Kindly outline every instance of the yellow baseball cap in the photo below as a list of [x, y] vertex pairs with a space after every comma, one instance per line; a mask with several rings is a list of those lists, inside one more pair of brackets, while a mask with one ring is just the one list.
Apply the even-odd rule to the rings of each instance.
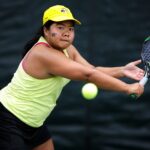
[[64, 21], [69, 20], [73, 20], [76, 24], [80, 25], [81, 23], [81, 22], [74, 18], [70, 10], [66, 7], [62, 5], [57, 5], [50, 7], [46, 10], [44, 11], [43, 20], [43, 25], [48, 21], [50, 20], [56, 22]]

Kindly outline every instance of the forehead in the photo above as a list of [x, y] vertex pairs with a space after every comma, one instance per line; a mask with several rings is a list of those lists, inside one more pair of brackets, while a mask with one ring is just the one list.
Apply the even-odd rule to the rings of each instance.
[[68, 21], [55, 22], [56, 25], [60, 25], [69, 26], [74, 26], [75, 22], [74, 24], [74, 21], [70, 20], [66, 20]]

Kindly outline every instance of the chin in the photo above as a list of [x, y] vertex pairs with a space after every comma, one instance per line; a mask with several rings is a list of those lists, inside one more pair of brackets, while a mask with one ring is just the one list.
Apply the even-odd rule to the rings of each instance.
[[67, 48], [72, 44], [67, 44], [63, 45], [60, 47], [62, 50]]
[[62, 44], [61, 44], [53, 46], [55, 48], [61, 50], [63, 50], [67, 48], [72, 44], [70, 43], [64, 43]]
[[53, 47], [58, 50], [63, 50], [69, 47], [69, 45], [65, 46], [61, 46]]

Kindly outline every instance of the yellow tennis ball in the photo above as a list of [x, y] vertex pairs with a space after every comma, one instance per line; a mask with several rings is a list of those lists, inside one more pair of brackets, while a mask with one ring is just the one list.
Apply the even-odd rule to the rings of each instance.
[[86, 84], [82, 87], [82, 88], [81, 92], [83, 97], [88, 100], [92, 100], [93, 99], [97, 96], [98, 92], [98, 89], [96, 85], [92, 83], [88, 83]]

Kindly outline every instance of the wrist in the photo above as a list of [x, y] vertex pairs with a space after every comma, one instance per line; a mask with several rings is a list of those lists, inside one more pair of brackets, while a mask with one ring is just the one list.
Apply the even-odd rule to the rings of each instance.
[[124, 89], [124, 93], [128, 95], [130, 94], [130, 89], [129, 91], [130, 87], [129, 88], [130, 85], [126, 83], [125, 82]]
[[123, 77], [125, 76], [124, 69], [125, 71], [125, 66], [122, 66], [120, 70], [120, 76]]

